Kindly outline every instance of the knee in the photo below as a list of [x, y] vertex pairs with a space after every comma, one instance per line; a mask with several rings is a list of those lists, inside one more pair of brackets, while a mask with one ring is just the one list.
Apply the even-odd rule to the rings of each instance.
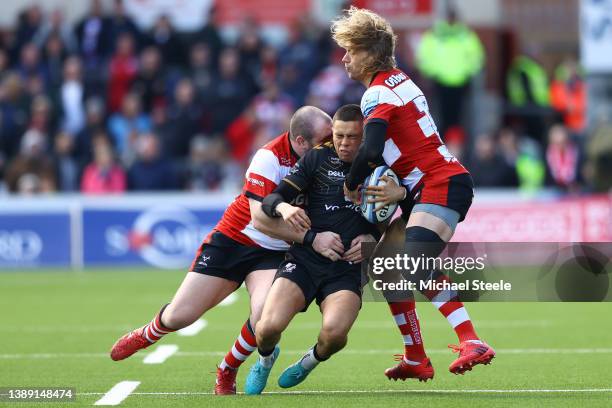
[[251, 305], [251, 309], [250, 320], [252, 324], [256, 325], [259, 321], [261, 318], [265, 299], [261, 299], [263, 300], [257, 300], [252, 302]]
[[333, 327], [324, 327], [321, 331], [319, 337], [319, 341], [326, 348], [332, 351], [332, 353], [340, 350], [346, 346], [348, 339], [348, 335], [347, 331], [341, 328]]
[[174, 307], [170, 304], [164, 311], [161, 317], [162, 323], [165, 326], [170, 329], [178, 330], [188, 326], [195, 322], [200, 317], [202, 313], [199, 311], [187, 306]]
[[282, 333], [282, 329], [278, 323], [271, 319], [263, 318], [257, 322], [255, 330], [256, 338], [258, 344], [263, 344], [268, 340], [273, 339], [277, 337]]

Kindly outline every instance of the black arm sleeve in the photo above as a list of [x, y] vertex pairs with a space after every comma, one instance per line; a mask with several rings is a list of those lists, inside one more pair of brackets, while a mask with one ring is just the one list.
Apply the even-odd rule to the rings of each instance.
[[382, 155], [385, 143], [385, 137], [388, 125], [385, 121], [379, 120], [374, 120], [367, 123], [364, 129], [364, 136], [365, 140], [352, 164], [350, 172], [346, 180], [347, 187], [351, 190], [355, 190], [372, 171], [372, 169], [383, 163]]
[[276, 187], [274, 191], [265, 197], [262, 202], [262, 211], [268, 216], [272, 218], [278, 217], [281, 215], [276, 212], [276, 207], [283, 202], [291, 202], [297, 197], [300, 192], [295, 186], [284, 180], [281, 180], [280, 184]]

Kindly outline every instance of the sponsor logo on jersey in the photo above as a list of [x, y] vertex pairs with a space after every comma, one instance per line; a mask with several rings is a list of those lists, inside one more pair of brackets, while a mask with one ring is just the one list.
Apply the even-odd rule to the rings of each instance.
[[375, 109], [379, 102], [380, 96], [380, 91], [372, 91], [366, 93], [365, 98], [362, 102], [362, 111], [364, 116], [367, 117]]
[[399, 73], [397, 74], [392, 75], [384, 81], [385, 84], [390, 87], [394, 87], [398, 85], [409, 78], [403, 73]]
[[340, 163], [340, 159], [337, 157], [330, 157], [330, 162], [334, 165], [339, 165]]
[[290, 273], [294, 271], [296, 269], [297, 265], [293, 263], [288, 263], [284, 266], [283, 271], [286, 273]]
[[327, 177], [341, 178], [345, 178], [345, 175], [343, 171], [329, 170], [327, 175], [329, 176]]
[[247, 181], [252, 184], [260, 187], [264, 187], [264, 182], [260, 180], [259, 180], [249, 177], [248, 176]]

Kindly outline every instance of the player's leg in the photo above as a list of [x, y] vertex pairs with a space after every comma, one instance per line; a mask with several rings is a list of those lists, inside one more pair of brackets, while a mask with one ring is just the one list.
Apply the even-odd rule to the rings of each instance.
[[[260, 394], [264, 389], [272, 367], [279, 353], [277, 345], [280, 340], [281, 335], [295, 315], [306, 308], [307, 302], [304, 290], [293, 280], [298, 279], [300, 274], [294, 262], [285, 262], [280, 266], [274, 282], [266, 298], [260, 319], [257, 323], [255, 329], [259, 355], [259, 359], [251, 368], [246, 380], [245, 394]], [[286, 275], [281, 272], [286, 271]], [[287, 276], [291, 276], [291, 281]]]
[[[215, 389], [215, 394], [220, 395], [226, 395], [235, 394], [236, 390], [236, 377], [238, 369], [251, 354], [256, 350], [257, 346], [254, 328], [261, 315], [265, 299], [274, 279], [276, 269], [267, 269], [254, 271], [248, 274], [245, 280], [245, 285], [250, 297], [250, 315], [242, 327], [238, 336], [233, 345], [221, 362], [217, 370]], [[277, 259], [276, 264], [281, 264]]]
[[[385, 370], [385, 375], [390, 379], [398, 379], [405, 380], [411, 378], [419, 379], [421, 381], [426, 381], [434, 377], [434, 369], [426, 355], [413, 295], [411, 291], [405, 291], [383, 292], [394, 320], [402, 336], [404, 347], [404, 353], [395, 355], [398, 364]], [[403, 248], [404, 242], [406, 223], [404, 219], [397, 217], [386, 229], [372, 256], [393, 256], [393, 251]], [[402, 278], [398, 271], [386, 271], [382, 278], [387, 282], [395, 282]]]
[[214, 232], [202, 244], [190, 268], [190, 272], [186, 276], [171, 302], [160, 310], [150, 323], [123, 336], [116, 342], [111, 350], [111, 359], [116, 360], [122, 360], [160, 340], [165, 335], [185, 327], [193, 323], [205, 312], [216, 305], [240, 285], [244, 277], [231, 271], [236, 255], [228, 246], [236, 243], [222, 234]]
[[[432, 302], [449, 322], [458, 336], [460, 345], [452, 347], [454, 351], [460, 352], [460, 357], [451, 364], [449, 370], [456, 374], [461, 374], [478, 364], [488, 364], [495, 355], [495, 351], [478, 337], [463, 303], [459, 300], [458, 293], [450, 291], [423, 291], [422, 293]], [[407, 224], [405, 239], [405, 249], [408, 255], [419, 256], [423, 254], [427, 257], [438, 257], [444, 249], [447, 242], [451, 239], [461, 215], [456, 211], [444, 206], [432, 204], [416, 204]], [[441, 281], [449, 281], [449, 277], [437, 270], [423, 272], [416, 275], [419, 280], [423, 279]]]
[[239, 286], [237, 282], [215, 276], [206, 275], [190, 271], [186, 276], [170, 304], [164, 306], [148, 324], [121, 337], [114, 345], [111, 351], [111, 357], [114, 361], [125, 359], [139, 350], [147, 347], [161, 339], [165, 335], [185, 327], [193, 323], [204, 313], [215, 306]]
[[349, 332], [358, 315], [361, 305], [361, 296], [351, 290], [341, 290], [328, 295], [321, 303], [322, 325], [317, 342], [300, 360], [284, 370], [278, 381], [280, 387], [289, 388], [297, 385], [304, 381], [319, 363], [327, 360], [334, 354], [344, 348], [347, 343]]

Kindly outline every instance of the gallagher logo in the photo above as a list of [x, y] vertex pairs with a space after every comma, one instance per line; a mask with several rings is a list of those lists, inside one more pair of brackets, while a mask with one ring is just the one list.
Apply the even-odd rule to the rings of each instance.
[[126, 255], [130, 252], [137, 252], [141, 258], [151, 265], [159, 268], [170, 269], [178, 269], [187, 267], [191, 262], [202, 239], [211, 230], [210, 226], [201, 225], [197, 217], [191, 212], [183, 208], [172, 206], [154, 207], [144, 212], [137, 217], [130, 231], [122, 226], [112, 226], [106, 229], [106, 250], [109, 255], [117, 257]]

